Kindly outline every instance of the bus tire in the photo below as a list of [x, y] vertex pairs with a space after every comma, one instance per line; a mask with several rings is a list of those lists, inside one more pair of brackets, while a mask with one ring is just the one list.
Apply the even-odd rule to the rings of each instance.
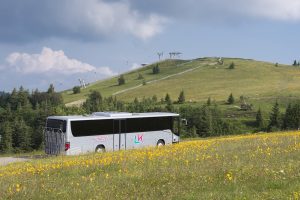
[[159, 141], [158, 139], [157, 146], [157, 147], [161, 147], [165, 145], [165, 144], [164, 140], [160, 139]]
[[103, 145], [98, 145], [95, 150], [96, 153], [103, 153], [107, 150], [105, 150], [105, 146]]

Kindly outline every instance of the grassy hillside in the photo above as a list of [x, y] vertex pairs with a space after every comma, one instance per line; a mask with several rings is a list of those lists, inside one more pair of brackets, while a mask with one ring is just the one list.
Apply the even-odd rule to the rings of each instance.
[[67, 103], [78, 100], [86, 98], [90, 91], [95, 90], [100, 91], [103, 96], [108, 96], [112, 95], [117, 92], [133, 87], [143, 84], [143, 80], [139, 80], [138, 77], [139, 74], [143, 74], [142, 75], [146, 81], [151, 81], [162, 78], [166, 76], [178, 73], [191, 68], [196, 67], [192, 64], [190, 64], [190, 61], [178, 60], [168, 60], [158, 63], [160, 67], [160, 73], [156, 75], [152, 75], [152, 68], [156, 63], [140, 69], [125, 73], [126, 84], [120, 86], [116, 83], [118, 83], [118, 77], [114, 77], [103, 81], [96, 82], [92, 84], [85, 89], [84, 88], [80, 94], [73, 94], [72, 90], [62, 92], [65, 103]]
[[[224, 65], [220, 65], [216, 64], [217, 58], [204, 58], [189, 61], [179, 60], [169, 60], [158, 63], [162, 72], [154, 76], [152, 73], [152, 68], [155, 64], [140, 69], [129, 73], [125, 74], [126, 84], [121, 86], [117, 86], [117, 77], [103, 81], [95, 83], [84, 90], [79, 94], [74, 95], [71, 91], [67, 91], [63, 92], [63, 97], [66, 103], [86, 98], [87, 94], [92, 90], [98, 90], [105, 96], [117, 94], [118, 99], [132, 101], [135, 97], [142, 98], [157, 95], [159, 99], [165, 96], [166, 92], [170, 94], [173, 100], [177, 99], [179, 92], [184, 89], [186, 95], [186, 99], [192, 101], [203, 101], [210, 97], [219, 101], [223, 101], [227, 99], [228, 95], [232, 92], [237, 97], [243, 95], [249, 97], [254, 101], [257, 100], [268, 101], [269, 98], [287, 97], [291, 98], [300, 96], [300, 68], [289, 66], [280, 65], [277, 67], [272, 63], [253, 61], [255, 60], [235, 59], [224, 59]], [[146, 85], [141, 85], [143, 81], [137, 79], [139, 73], [143, 75], [147, 83]], [[235, 69], [231, 70], [227, 68], [231, 62], [235, 62]], [[125, 92], [119, 92], [127, 89], [131, 89]]]
[[[118, 95], [119, 98], [129, 100], [136, 96], [141, 97], [145, 96], [148, 97], [155, 94], [161, 97], [168, 93], [175, 99], [177, 98], [180, 91], [184, 90], [186, 94], [186, 99], [193, 101], [203, 101], [210, 97], [218, 101], [227, 99], [228, 95], [232, 92], [237, 97], [242, 95], [250, 97], [253, 99], [267, 98], [266, 97], [283, 95], [284, 96], [291, 94], [299, 95], [300, 83], [300, 69], [298, 68], [285, 66], [275, 67], [274, 64], [254, 61], [250, 60], [230, 59], [225, 59], [225, 66], [215, 65], [206, 65], [191, 72], [162, 81], [158, 83], [146, 85], [146, 86]], [[231, 70], [227, 68], [231, 62], [235, 62], [235, 69]]]
[[55, 157], [23, 163], [14, 164], [0, 167], [0, 199], [300, 199], [300, 132], [285, 132], [280, 133], [238, 136], [183, 142], [177, 145], [167, 146], [163, 148], [152, 148], [137, 150], [114, 152], [102, 154], [92, 154], [83, 156]]

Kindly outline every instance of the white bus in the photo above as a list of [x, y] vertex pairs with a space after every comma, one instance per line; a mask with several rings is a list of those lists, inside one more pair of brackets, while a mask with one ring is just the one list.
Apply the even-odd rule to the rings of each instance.
[[55, 155], [61, 154], [68, 155], [74, 155], [92, 152], [98, 152], [113, 151], [139, 148], [149, 146], [160, 146], [179, 142], [179, 131], [180, 127], [179, 118], [179, 114], [173, 113], [154, 112], [152, 113], [136, 113], [114, 112], [96, 112], [91, 115], [85, 116], [51, 116], [47, 118], [45, 130], [45, 153]]

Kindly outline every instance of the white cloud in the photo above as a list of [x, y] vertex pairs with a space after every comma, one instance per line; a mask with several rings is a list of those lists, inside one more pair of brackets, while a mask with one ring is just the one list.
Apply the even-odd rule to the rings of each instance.
[[8, 11], [1, 13], [0, 24], [0, 41], [7, 42], [18, 42], [55, 37], [62, 38], [69, 38], [85, 40], [103, 39], [103, 38], [123, 35], [128, 34], [141, 39], [147, 39], [152, 37], [161, 32], [167, 21], [163, 14], [159, 15], [153, 12], [149, 12], [145, 13], [133, 8], [129, 0], [116, 0], [112, 1], [102, 0], [72, 0], [71, 4], [69, 0], [50, 0], [41, 2], [40, 0], [32, 0], [28, 1], [10, 0], [11, 1], [1, 3], [1, 11]]
[[134, 70], [142, 67], [141, 65], [137, 63], [133, 63], [130, 69], [130, 70]]
[[72, 0], [72, 4], [67, 0], [50, 0], [46, 1], [34, 0], [27, 1], [11, 0], [0, 4], [3, 11], [0, 20], [0, 41], [13, 43], [35, 41], [39, 39], [52, 38], [66, 38], [87, 41], [85, 40], [106, 39], [112, 37], [123, 35], [130, 35], [145, 40], [150, 38], [162, 32], [169, 22], [177, 22], [181, 23], [185, 21], [199, 24], [204, 22], [211, 23], [215, 21], [228, 22], [230, 23], [235, 20], [243, 20], [249, 18], [267, 19], [289, 21], [300, 21], [300, 0], [190, 0], [183, 1], [181, 0], [148, 0], [144, 1], [138, 0]]
[[90, 0], [84, 1], [80, 0], [76, 0], [75, 3], [77, 10], [69, 14], [74, 18], [78, 19], [77, 23], [73, 21], [67, 21], [69, 26], [76, 30], [81, 27], [87, 27], [91, 30], [93, 30], [98, 34], [109, 34], [120, 31], [123, 32], [127, 32], [139, 38], [144, 39], [148, 39], [161, 32], [164, 24], [167, 22], [167, 19], [161, 15], [152, 14], [152, 13], [148, 15], [142, 14], [139, 11], [131, 9], [128, 1], [124, 1], [112, 2], [109, 3], [102, 0]]
[[8, 64], [7, 68], [8, 67], [12, 68], [18, 72], [25, 74], [44, 74], [48, 73], [53, 74], [61, 74], [68, 75], [78, 73], [96, 72], [102, 75], [109, 76], [114, 74], [109, 67], [99, 67], [97, 68], [89, 64], [73, 59], [67, 57], [62, 50], [56, 51], [46, 47], [45, 46], [40, 54], [32, 54], [22, 53], [16, 52], [9, 55], [6, 60]]
[[130, 32], [137, 37], [141, 38], [141, 39], [145, 40], [154, 36], [162, 32], [163, 31], [163, 27], [162, 24], [164, 24], [169, 21], [168, 19], [157, 15], [152, 14], [154, 15], [150, 15], [148, 19], [142, 23], [138, 20], [141, 17], [136, 17], [137, 19], [131, 20], [127, 20], [127, 23], [124, 23], [124, 27], [128, 28]]
[[295, 21], [299, 21], [300, 19], [300, 1], [298, 0], [248, 0], [248, 6], [244, 8], [247, 9], [248, 12], [254, 16], [259, 16], [277, 20], [285, 20], [289, 21], [290, 20]]
[[180, 0], [163, 0], [165, 1], [156, 0], [146, 1], [148, 2], [137, 0], [130, 0], [131, 4], [135, 6], [139, 11], [144, 10], [144, 12], [150, 11], [155, 13], [164, 15], [174, 19], [182, 19], [186, 18], [194, 20], [210, 21], [218, 19], [238, 19], [242, 20], [246, 17], [287, 21], [300, 21], [300, 0], [220, 0], [188, 0], [184, 1]]

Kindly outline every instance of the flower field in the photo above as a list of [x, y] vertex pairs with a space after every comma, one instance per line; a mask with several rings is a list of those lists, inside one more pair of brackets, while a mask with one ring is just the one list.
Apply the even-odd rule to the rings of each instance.
[[77, 156], [59, 156], [8, 165], [0, 167], [0, 199], [7, 199], [300, 199], [300, 132], [280, 132], [278, 133], [249, 135], [215, 138], [182, 142], [178, 144], [159, 148], [151, 148]]

